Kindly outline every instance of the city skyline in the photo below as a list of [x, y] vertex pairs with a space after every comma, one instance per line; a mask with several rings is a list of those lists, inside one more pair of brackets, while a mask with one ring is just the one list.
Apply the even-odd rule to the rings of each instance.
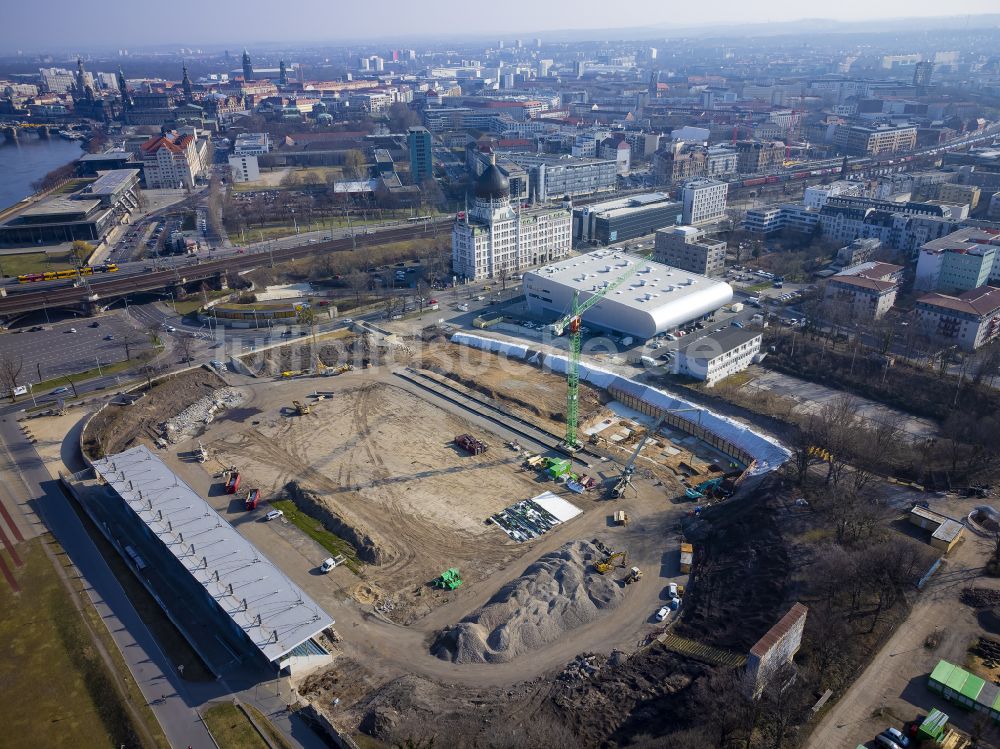
[[[173, 24], [152, 25], [122, 0], [115, 0], [105, 6], [107, 13], [117, 19], [113, 26], [88, 16], [80, 5], [61, 0], [53, 5], [53, 12], [61, 14], [62, 22], [41, 27], [34, 23], [32, 6], [14, 6], [5, 10], [6, 22], [0, 30], [0, 53], [123, 46], [219, 45], [245, 39], [247, 43], [292, 43], [359, 42], [398, 39], [489, 38], [520, 34], [528, 37], [539, 34], [579, 38], [580, 34], [597, 31], [620, 38], [654, 38], [685, 30], [708, 32], [717, 29], [751, 34], [760, 29], [806, 24], [822, 31], [824, 23], [882, 22], [891, 20], [954, 19], [995, 13], [998, 7], [990, 0], [958, 0], [941, 13], [941, 5], [925, 0], [910, 2], [899, 0], [873, 5], [856, 0], [838, 3], [835, 14], [799, 11], [799, 5], [783, 2], [769, 4], [766, 8], [725, 0], [709, 19], [698, 7], [666, 9], [651, 0], [640, 0], [632, 6], [629, 18], [643, 19], [635, 24], [605, 22], [602, 11], [607, 7], [596, 0], [573, 3], [563, 0], [541, 6], [521, 0], [510, 3], [502, 17], [490, 19], [493, 26], [457, 31], [454, 18], [468, 16], [468, 9], [456, 3], [439, 4], [426, 12], [414, 13], [411, 6], [398, 0], [389, 0], [385, 12], [373, 18], [365, 8], [348, 6], [334, 10], [312, 0], [293, 15], [268, 17], [266, 22], [243, 6], [238, 9], [227, 3], [203, 5], [186, 0], [171, 5], [172, 15], [197, 14], [202, 22], [179, 33]], [[315, 20], [305, 26], [300, 22], [303, 15]]]

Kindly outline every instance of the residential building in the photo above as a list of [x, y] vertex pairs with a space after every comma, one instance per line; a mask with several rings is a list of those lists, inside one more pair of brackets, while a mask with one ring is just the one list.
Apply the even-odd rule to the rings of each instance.
[[695, 178], [686, 181], [680, 191], [680, 195], [683, 206], [683, 223], [689, 225], [696, 225], [713, 221], [724, 218], [726, 214], [728, 187], [728, 183], [705, 178]]
[[754, 140], [737, 141], [732, 147], [737, 151], [737, 171], [742, 174], [751, 174], [770, 171], [782, 165], [786, 151], [785, 143], [781, 141], [773, 141], [765, 142]]
[[679, 202], [672, 201], [667, 193], [657, 192], [632, 196], [573, 208], [573, 239], [578, 242], [594, 242], [605, 244], [626, 241], [653, 233], [660, 227], [677, 224], [681, 221], [682, 207]]
[[703, 381], [710, 387], [726, 377], [746, 369], [760, 352], [762, 339], [762, 332], [758, 330], [728, 327], [721, 331], [711, 333], [689, 340], [685, 339], [676, 356], [676, 372]]
[[414, 126], [409, 128], [407, 135], [412, 183], [419, 185], [428, 179], [433, 179], [433, 139], [429, 130], [421, 126]]
[[712, 146], [707, 149], [705, 156], [705, 160], [704, 175], [708, 177], [721, 177], [734, 174], [738, 171], [738, 152], [727, 147], [717, 146]]
[[675, 141], [655, 153], [653, 159], [653, 171], [659, 182], [669, 184], [693, 177], [704, 175], [707, 149], [699, 145], [694, 145], [680, 141]]
[[234, 182], [242, 183], [259, 181], [260, 177], [258, 158], [256, 155], [248, 154], [244, 155], [233, 155], [228, 158], [228, 161]]
[[839, 126], [834, 135], [834, 144], [841, 152], [852, 155], [871, 156], [911, 150], [916, 146], [917, 128], [911, 125], [896, 125], [882, 124], [872, 125], [858, 125]]
[[[961, 252], [981, 250], [988, 252], [994, 250], [992, 266], [989, 270], [988, 283], [1000, 285], [1000, 230], [992, 228], [970, 227], [963, 227], [942, 237], [930, 241], [921, 247], [922, 251], [950, 250], [956, 252]], [[947, 290], [947, 287], [939, 286], [939, 290]]]
[[203, 163], [199, 149], [196, 134], [186, 133], [172, 133], [151, 138], [140, 146], [139, 156], [143, 164], [143, 175], [147, 189], [178, 188], [192, 188], [203, 169]]
[[234, 152], [235, 156], [252, 155], [257, 156], [265, 154], [270, 151], [270, 142], [268, 133], [244, 133], [237, 135], [234, 146]]
[[922, 331], [939, 342], [945, 344], [953, 344], [965, 351], [973, 351], [996, 339], [1000, 330], [1000, 288], [985, 286], [954, 296], [938, 293], [929, 294], [919, 298], [916, 303], [915, 308]]
[[868, 319], [877, 319], [883, 316], [894, 304], [903, 273], [903, 266], [877, 262], [865, 262], [846, 269], [828, 279], [823, 298], [844, 307], [853, 318]]
[[76, 79], [74, 73], [69, 70], [61, 68], [41, 68], [39, 71], [43, 90], [47, 92], [56, 93], [64, 93], [73, 89], [76, 84]]
[[819, 209], [823, 207], [830, 197], [847, 196], [859, 197], [864, 195], [864, 182], [839, 180], [826, 185], [817, 185], [806, 187], [803, 196], [803, 204], [808, 207]]
[[943, 183], [938, 188], [937, 200], [943, 203], [948, 204], [968, 205], [970, 211], [974, 211], [977, 207], [980, 199], [981, 192], [979, 187], [974, 185], [969, 185], [949, 183]]
[[470, 210], [460, 213], [454, 225], [452, 235], [452, 264], [455, 273], [465, 279], [478, 280], [496, 278], [533, 266], [554, 261], [567, 255], [571, 249], [571, 211], [569, 206], [543, 209], [516, 209], [511, 205], [509, 181], [495, 164], [486, 169], [476, 182], [474, 206]]
[[728, 284], [640, 258], [612, 248], [604, 248], [525, 273], [523, 283], [528, 307], [534, 314], [553, 313], [561, 315], [570, 308], [574, 294], [583, 302], [615, 281], [624, 274], [631, 272], [631, 277], [585, 312], [582, 319], [586, 325], [608, 331], [647, 339], [712, 314], [732, 300], [733, 290]]
[[794, 203], [789, 203], [778, 206], [773, 206], [751, 209], [746, 212], [743, 221], [743, 228], [752, 233], [766, 235], [785, 230], [794, 231], [807, 234], [813, 232], [820, 223], [821, 214], [817, 209]]
[[654, 259], [660, 263], [707, 276], [717, 275], [724, 271], [727, 245], [725, 241], [715, 240], [707, 238], [702, 230], [692, 226], [675, 226], [661, 229], [656, 232]]
[[855, 240], [850, 244], [839, 249], [836, 262], [842, 267], [849, 268], [870, 261], [875, 253], [881, 248], [881, 241], [876, 238], [863, 238]]

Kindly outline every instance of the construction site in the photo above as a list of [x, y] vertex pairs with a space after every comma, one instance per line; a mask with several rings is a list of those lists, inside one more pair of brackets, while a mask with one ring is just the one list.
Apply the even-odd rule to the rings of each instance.
[[[705, 422], [656, 406], [620, 381], [601, 388], [584, 370], [571, 405], [564, 372], [431, 334], [420, 340], [376, 339], [365, 333], [328, 342], [308, 341], [246, 356], [226, 372], [194, 370], [154, 385], [146, 397], [108, 406], [88, 425], [83, 444], [92, 455], [109, 454], [143, 443], [155, 449], [168, 466], [333, 617], [339, 637], [331, 664], [297, 677], [299, 694], [347, 734], [360, 732], [391, 743], [411, 732], [422, 694], [431, 705], [443, 683], [463, 685], [463, 701], [486, 689], [501, 703], [505, 693], [538, 699], [540, 676], [566, 672], [563, 688], [577, 678], [647, 660], [654, 671], [676, 656], [642, 650], [671, 627], [682, 602], [693, 552], [681, 524], [734, 493], [758, 467], [745, 441], [707, 432]], [[665, 695], [680, 687], [692, 665], [673, 665], [678, 680], [656, 684]], [[402, 679], [416, 680], [404, 704], [389, 708]], [[337, 540], [333, 551], [314, 530]]]

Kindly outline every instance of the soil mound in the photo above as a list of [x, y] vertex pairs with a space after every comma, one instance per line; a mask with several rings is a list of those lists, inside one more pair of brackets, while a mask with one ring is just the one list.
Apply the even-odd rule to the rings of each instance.
[[602, 611], [615, 608], [624, 597], [623, 588], [614, 575], [602, 575], [593, 570], [593, 563], [605, 556], [591, 542], [574, 541], [541, 558], [527, 569], [523, 575], [504, 586], [489, 602], [452, 628], [439, 633], [430, 650], [437, 657], [457, 663], [493, 663], [506, 662], [561, 637], [564, 633], [596, 619]]

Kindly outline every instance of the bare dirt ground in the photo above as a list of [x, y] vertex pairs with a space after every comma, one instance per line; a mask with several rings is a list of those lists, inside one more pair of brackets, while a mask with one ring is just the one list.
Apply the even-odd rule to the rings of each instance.
[[159, 433], [159, 425], [164, 421], [180, 413], [193, 402], [226, 384], [219, 376], [205, 369], [200, 368], [155, 382], [144, 398], [129, 406], [109, 405], [93, 418], [86, 431], [84, 446], [85, 451], [92, 456], [118, 453], [142, 442], [151, 443]]

